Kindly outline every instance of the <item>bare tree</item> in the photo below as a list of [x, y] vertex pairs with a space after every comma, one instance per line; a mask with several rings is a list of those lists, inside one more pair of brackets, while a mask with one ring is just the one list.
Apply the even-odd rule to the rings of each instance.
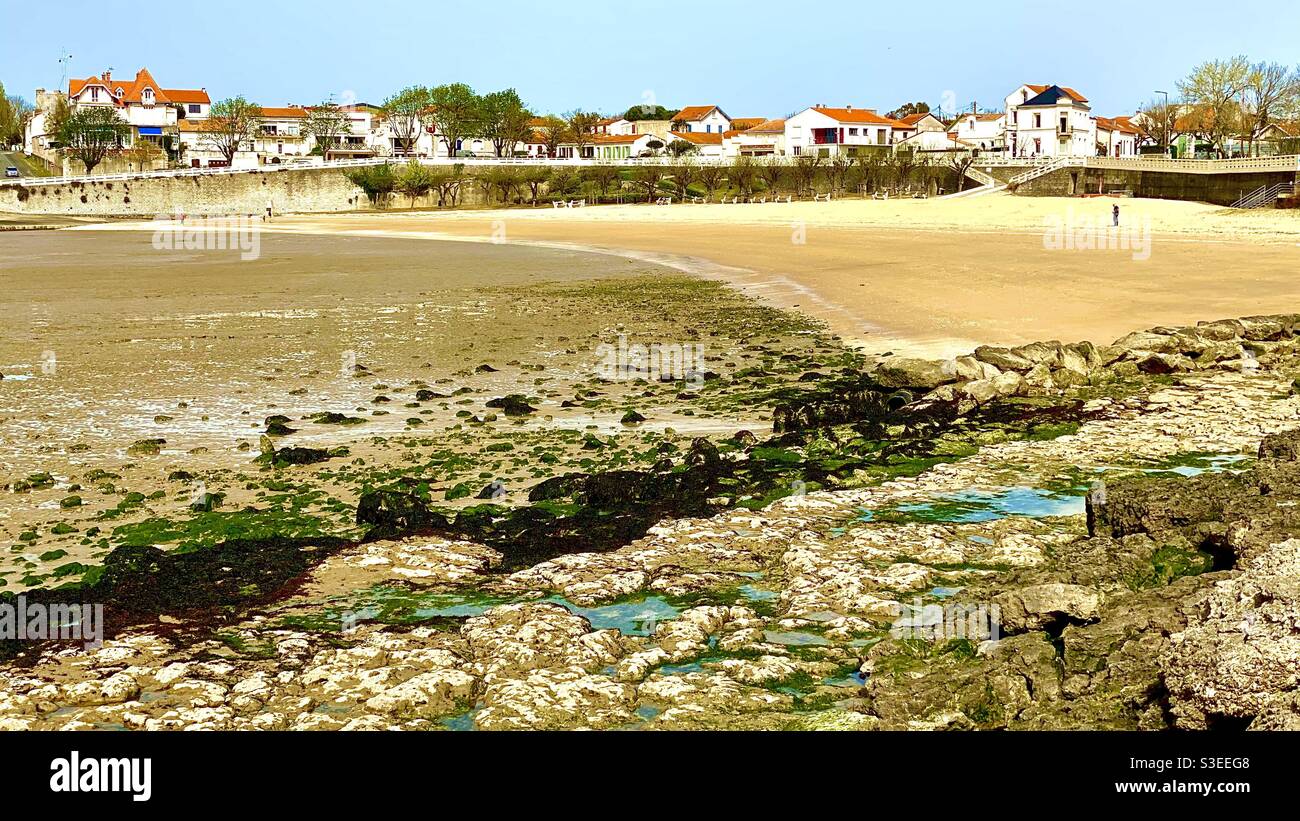
[[1248, 132], [1251, 154], [1256, 153], [1256, 143], [1273, 124], [1286, 112], [1294, 108], [1300, 92], [1300, 74], [1288, 67], [1275, 63], [1260, 62], [1252, 66], [1248, 76], [1243, 95], [1243, 115]]
[[582, 155], [584, 148], [593, 142], [594, 130], [601, 120], [600, 115], [592, 112], [575, 111], [568, 112], [565, 116], [568, 129], [567, 137], [576, 144], [578, 151], [578, 156]]
[[1147, 137], [1163, 149], [1167, 150], [1171, 143], [1176, 132], [1176, 123], [1178, 116], [1178, 106], [1162, 99], [1154, 99], [1141, 108], [1136, 119], [1138, 124]]
[[722, 165], [714, 163], [701, 165], [697, 175], [700, 182], [704, 187], [709, 198], [712, 198], [721, 186], [725, 176], [725, 169]]
[[563, 119], [554, 115], [546, 115], [540, 123], [533, 126], [535, 132], [542, 141], [549, 157], [557, 157], [559, 146], [568, 139], [568, 123]]
[[660, 184], [665, 176], [665, 168], [657, 163], [652, 163], [639, 166], [634, 170], [632, 177], [633, 183], [645, 189], [648, 202], [653, 201], [658, 192]]
[[759, 175], [764, 182], [768, 190], [775, 194], [779, 192], [782, 182], [787, 178], [788, 166], [784, 159], [774, 155], [759, 165], [758, 170]]
[[1249, 85], [1251, 68], [1245, 57], [1238, 56], [1225, 61], [1208, 61], [1195, 67], [1186, 79], [1179, 82], [1180, 93], [1192, 110], [1183, 120], [1192, 131], [1207, 137], [1221, 157], [1226, 152], [1228, 139], [1242, 132], [1242, 97]]
[[347, 112], [333, 102], [326, 102], [308, 109], [303, 131], [313, 138], [323, 157], [341, 141], [343, 136], [351, 133], [352, 124]]

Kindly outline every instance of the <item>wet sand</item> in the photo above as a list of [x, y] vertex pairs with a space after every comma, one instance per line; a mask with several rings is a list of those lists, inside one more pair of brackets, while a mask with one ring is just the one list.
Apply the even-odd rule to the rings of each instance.
[[[825, 320], [836, 333], [877, 353], [888, 350], [936, 356], [958, 354], [981, 344], [1020, 344], [1047, 339], [1108, 343], [1135, 328], [1192, 323], [1206, 319], [1293, 311], [1299, 302], [1300, 217], [1293, 212], [1234, 212], [1202, 204], [1148, 200], [1025, 198], [997, 195], [964, 200], [730, 205], [622, 206], [567, 210], [550, 209], [285, 217], [269, 230], [437, 238], [553, 244], [636, 255], [725, 280], [744, 292]], [[1113, 203], [1120, 203], [1126, 223], [1151, 232], [1149, 259], [1139, 250], [1057, 250], [1044, 247], [1047, 221], [1091, 219], [1107, 225]]]

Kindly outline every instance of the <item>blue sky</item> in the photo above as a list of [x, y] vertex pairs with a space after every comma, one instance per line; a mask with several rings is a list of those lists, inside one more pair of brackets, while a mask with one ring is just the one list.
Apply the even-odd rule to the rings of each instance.
[[[1054, 2], [846, 2], [827, 0], [799, 3], [746, 0], [587, 2], [500, 0], [485, 3], [399, 2], [395, 0], [277, 0], [249, 3], [177, 2], [157, 5], [140, 2], [62, 0], [57, 19], [82, 21], [50, 34], [28, 13], [0, 15], [0, 83], [30, 99], [36, 87], [55, 87], [60, 80], [59, 54], [73, 54], [69, 76], [87, 76], [109, 67], [122, 76], [146, 65], [164, 87], [206, 87], [214, 99], [239, 94], [267, 105], [353, 99], [377, 103], [403, 85], [463, 81], [482, 91], [514, 86], [535, 110], [560, 112], [578, 107], [613, 113], [649, 99], [674, 109], [689, 104], [719, 104], [732, 116], [782, 116], [817, 102], [889, 110], [908, 100], [994, 107], [1021, 82], [1073, 85], [1091, 99], [1096, 114], [1129, 113], [1160, 89], [1174, 91], [1177, 80], [1197, 61], [1243, 53], [1254, 59], [1295, 63], [1294, 34], [1300, 30], [1300, 4], [1272, 3], [1266, 13], [1239, 13], [1220, 2], [1145, 3], [1134, 1], [1091, 5], [1087, 13], [1053, 13]], [[21, 38], [9, 25], [25, 19]], [[457, 5], [475, 10], [458, 16]]]

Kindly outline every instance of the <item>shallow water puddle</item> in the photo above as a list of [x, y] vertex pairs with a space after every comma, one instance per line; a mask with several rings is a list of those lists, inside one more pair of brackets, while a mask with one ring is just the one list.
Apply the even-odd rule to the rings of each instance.
[[1011, 517], [1044, 518], [1083, 515], [1086, 511], [1086, 490], [1079, 487], [1066, 492], [1027, 487], [1014, 487], [995, 492], [972, 490], [943, 495], [928, 503], [897, 505], [879, 510], [863, 510], [857, 521], [867, 523], [875, 522], [902, 523], [985, 523]]
[[544, 600], [559, 604], [577, 615], [587, 618], [594, 630], [616, 629], [628, 636], [649, 636], [659, 622], [675, 618], [682, 611], [662, 597], [652, 596], [591, 608], [580, 607], [559, 596], [553, 596]]

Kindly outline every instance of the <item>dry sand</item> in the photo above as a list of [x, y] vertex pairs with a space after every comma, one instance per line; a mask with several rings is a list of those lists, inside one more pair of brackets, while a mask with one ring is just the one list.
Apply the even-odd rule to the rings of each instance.
[[[846, 339], [870, 350], [945, 355], [966, 351], [979, 344], [1013, 344], [1045, 339], [1110, 341], [1136, 328], [1233, 316], [1294, 311], [1300, 303], [1300, 212], [1236, 212], [1200, 203], [1153, 200], [1034, 198], [997, 194], [966, 199], [734, 205], [614, 206], [557, 210], [553, 208], [282, 217], [270, 230], [554, 244], [640, 257], [730, 281], [742, 291], [821, 318]], [[1115, 203], [1139, 244], [1149, 230], [1149, 259], [1141, 249], [1067, 250], [1044, 247], [1047, 226], [1084, 221], [1106, 227]]]

